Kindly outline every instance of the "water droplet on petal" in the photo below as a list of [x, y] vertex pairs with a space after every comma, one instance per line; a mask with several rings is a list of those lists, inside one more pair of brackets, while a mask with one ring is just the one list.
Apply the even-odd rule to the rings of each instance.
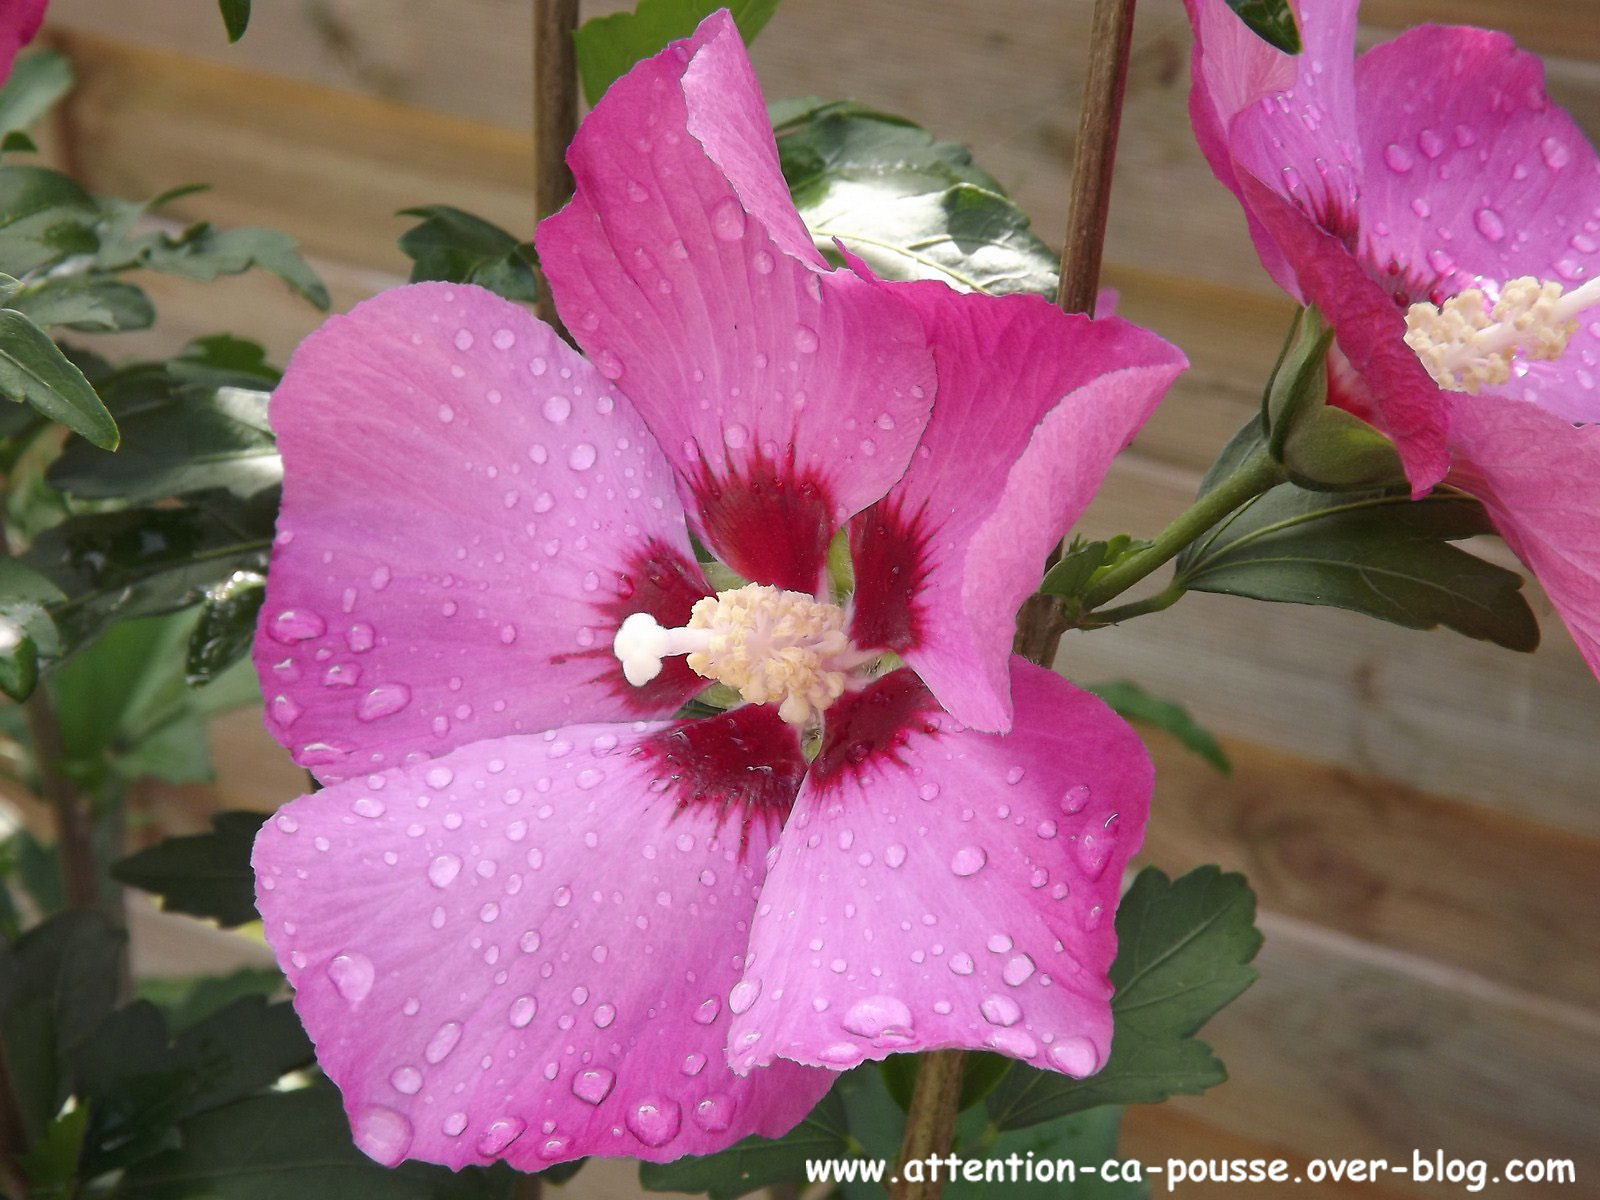
[[494, 1156], [499, 1154], [512, 1144], [526, 1129], [526, 1123], [518, 1117], [505, 1117], [493, 1121], [478, 1140], [476, 1147], [479, 1153], [486, 1156]]
[[851, 1033], [885, 1042], [907, 1042], [913, 1039], [912, 1015], [908, 1006], [894, 996], [876, 995], [861, 1000], [852, 1005], [841, 1020], [842, 1026]]
[[574, 1095], [588, 1104], [597, 1105], [604, 1101], [614, 1088], [616, 1080], [613, 1072], [604, 1068], [587, 1068], [576, 1073], [572, 1081], [571, 1090]]
[[391, 1073], [390, 1081], [395, 1090], [405, 1095], [415, 1095], [421, 1088], [423, 1080], [421, 1072], [413, 1066], [402, 1066], [397, 1068]]
[[317, 613], [304, 609], [288, 609], [281, 612], [269, 622], [268, 633], [273, 639], [284, 644], [294, 644], [320, 636], [325, 632], [326, 624]]
[[358, 702], [356, 714], [358, 719], [364, 722], [370, 722], [401, 711], [409, 705], [412, 696], [411, 689], [403, 683], [385, 683], [371, 689]]
[[1060, 806], [1063, 812], [1069, 815], [1073, 815], [1083, 810], [1089, 802], [1091, 795], [1090, 789], [1083, 785], [1077, 785], [1066, 790], [1060, 801]]
[[1386, 164], [1393, 172], [1402, 174], [1411, 170], [1414, 164], [1414, 160], [1410, 152], [1400, 145], [1391, 143], [1385, 149], [1383, 155]]
[[542, 411], [545, 418], [554, 423], [561, 423], [567, 420], [571, 414], [572, 406], [570, 399], [564, 395], [554, 394], [546, 398], [542, 407]]
[[352, 810], [355, 814], [368, 819], [375, 819], [382, 816], [387, 811], [385, 805], [374, 797], [367, 796], [359, 798], [352, 804]]
[[1003, 981], [1013, 987], [1019, 986], [1032, 976], [1035, 971], [1035, 964], [1031, 957], [1023, 952], [1007, 961], [1002, 973]]
[[974, 875], [983, 868], [987, 860], [986, 853], [981, 847], [966, 846], [957, 850], [951, 859], [950, 868], [957, 877], [968, 877]]
[[1038, 1051], [1038, 1045], [1031, 1035], [1020, 1029], [1006, 1028], [993, 1031], [987, 1040], [987, 1045], [1002, 1053], [1022, 1058], [1032, 1058]]
[[1477, 210], [1474, 220], [1479, 233], [1487, 240], [1491, 242], [1498, 242], [1503, 239], [1506, 231], [1503, 220], [1499, 214], [1492, 208], [1485, 207]]
[[732, 1097], [722, 1093], [713, 1093], [699, 1100], [692, 1111], [693, 1120], [703, 1131], [715, 1133], [724, 1131], [731, 1127], [735, 1106], [735, 1102]]
[[958, 952], [949, 958], [948, 967], [953, 973], [963, 976], [971, 975], [975, 968], [975, 963], [971, 956], [963, 952]]
[[742, 1014], [752, 1006], [760, 994], [762, 983], [758, 980], [744, 979], [735, 984], [729, 996], [729, 1007], [731, 1012], [736, 1015]]
[[1048, 1057], [1055, 1067], [1065, 1073], [1076, 1078], [1087, 1077], [1095, 1072], [1099, 1065], [1099, 1054], [1093, 1042], [1083, 1036], [1072, 1036], [1061, 1040], [1051, 1047]]
[[710, 997], [699, 1005], [694, 1014], [694, 1020], [700, 1025], [709, 1025], [716, 1021], [721, 1012], [721, 1001], [716, 997]]
[[430, 1065], [435, 1065], [444, 1060], [453, 1050], [461, 1039], [462, 1029], [460, 1022], [445, 1022], [437, 1029], [425, 1048], [424, 1057]]
[[711, 211], [711, 222], [714, 235], [719, 239], [725, 241], [735, 241], [743, 237], [747, 226], [747, 217], [744, 209], [736, 198], [729, 197], [717, 203]]
[[458, 350], [465, 351], [470, 350], [474, 343], [474, 337], [470, 330], [463, 328], [457, 331], [454, 339], [454, 343]]
[[509, 1024], [516, 1029], [524, 1028], [531, 1022], [537, 1011], [537, 1003], [532, 996], [523, 995], [514, 1000], [511, 1006], [509, 1014]]
[[404, 1115], [390, 1108], [379, 1106], [370, 1106], [358, 1113], [352, 1125], [354, 1142], [367, 1156], [385, 1166], [393, 1167], [404, 1159], [413, 1137], [413, 1126]]
[[1014, 1000], [1002, 995], [991, 995], [983, 1000], [980, 1005], [980, 1010], [985, 1020], [991, 1024], [1004, 1027], [1013, 1025], [1020, 1019], [1021, 1013], [1020, 1007]]
[[892, 843], [884, 850], [884, 861], [891, 868], [897, 869], [903, 865], [907, 856], [906, 847], [898, 843]]
[[817, 333], [810, 327], [802, 325], [797, 327], [794, 338], [795, 347], [802, 353], [814, 353], [818, 350], [820, 343]]
[[695, 1052], [686, 1056], [680, 1069], [683, 1074], [690, 1077], [696, 1076], [703, 1070], [707, 1063], [707, 1057], [703, 1054]]
[[427, 873], [429, 880], [435, 887], [444, 888], [456, 879], [462, 867], [462, 861], [459, 856], [447, 853], [435, 857], [428, 866]]
[[647, 1146], [658, 1147], [666, 1144], [678, 1135], [681, 1125], [681, 1109], [678, 1103], [666, 1097], [652, 1096], [641, 1101], [627, 1113], [625, 1120], [628, 1129]]
[[375, 979], [375, 968], [370, 959], [360, 953], [346, 952], [335, 956], [328, 964], [327, 973], [342, 997], [352, 1005], [357, 1004], [369, 994]]
[[579, 471], [586, 471], [594, 465], [597, 459], [597, 450], [591, 443], [579, 443], [572, 448], [568, 456], [568, 464], [571, 469]]

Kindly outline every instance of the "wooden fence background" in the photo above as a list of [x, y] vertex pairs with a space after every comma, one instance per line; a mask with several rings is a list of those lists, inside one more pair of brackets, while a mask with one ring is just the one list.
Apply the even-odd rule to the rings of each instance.
[[[1065, 642], [1060, 668], [1081, 682], [1128, 676], [1184, 703], [1224, 737], [1237, 769], [1226, 781], [1161, 737], [1152, 737], [1161, 777], [1145, 858], [1175, 873], [1209, 860], [1245, 871], [1262, 899], [1262, 980], [1206, 1031], [1233, 1077], [1208, 1096], [1130, 1112], [1124, 1150], [1149, 1162], [1176, 1156], [1384, 1157], [1409, 1163], [1412, 1148], [1471, 1159], [1574, 1158], [1581, 1182], [1562, 1196], [1600, 1193], [1600, 690], [1541, 597], [1545, 648], [1517, 657], [1443, 632], [1416, 634], [1339, 614], [1194, 595], [1172, 612]], [[142, 198], [196, 180], [215, 187], [171, 205], [169, 216], [282, 227], [314, 258], [341, 309], [404, 275], [397, 208], [444, 201], [530, 234], [530, 21], [528, 0], [261, 0], [240, 45], [226, 46], [214, 0], [54, 0], [45, 39], [74, 58], [81, 83], [46, 140], [49, 154], [96, 190]], [[1189, 35], [1178, 0], [1146, 0], [1138, 16], [1105, 273], [1126, 314], [1181, 344], [1195, 365], [1118, 466], [1084, 526], [1088, 532], [1150, 534], [1189, 499], [1208, 460], [1255, 404], [1290, 311], [1257, 264], [1235, 204], [1212, 179], [1190, 138], [1185, 108]], [[1054, 241], [1062, 227], [1090, 7], [1088, 0], [788, 0], [752, 51], [768, 95], [854, 96], [970, 145]], [[1551, 93], [1600, 139], [1600, 4], [1595, 0], [1368, 0], [1366, 41], [1432, 18], [1495, 25], [1546, 56]], [[252, 278], [211, 285], [152, 279], [162, 323], [111, 349], [170, 349], [196, 334], [227, 330], [265, 341], [279, 362], [318, 318], [274, 281]], [[299, 791], [303, 779], [245, 713], [218, 726], [221, 777], [215, 790], [165, 799], [159, 814], [176, 829], [211, 805], [271, 807]], [[1386, 1183], [1296, 1187], [1297, 1196], [1378, 1199], [1459, 1194], [1394, 1177]], [[597, 1163], [567, 1190], [578, 1197], [635, 1195], [630, 1167]], [[142, 944], [151, 969], [193, 969], [183, 937], [167, 931]], [[1495, 1196], [1546, 1196], [1552, 1189], [1503, 1184]], [[1234, 1188], [1190, 1188], [1184, 1196], [1233, 1196]]]

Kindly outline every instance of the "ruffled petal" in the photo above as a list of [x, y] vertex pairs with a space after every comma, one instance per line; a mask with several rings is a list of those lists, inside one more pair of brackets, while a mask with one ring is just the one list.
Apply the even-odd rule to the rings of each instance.
[[[1243, 201], [1240, 174], [1249, 174], [1296, 202], [1330, 229], [1354, 228], [1354, 198], [1359, 194], [1360, 172], [1351, 66], [1358, 0], [1323, 0], [1300, 7], [1299, 20], [1304, 51], [1299, 57], [1282, 54], [1251, 32], [1223, 0], [1184, 0], [1195, 32], [1189, 109], [1197, 140], [1217, 178]], [[1280, 287], [1298, 297], [1293, 265], [1248, 203], [1244, 206], [1252, 237], [1263, 264]]]
[[299, 347], [269, 409], [285, 462], [285, 493], [255, 653], [272, 732], [325, 779], [342, 778], [448, 750], [481, 738], [549, 728], [572, 720], [667, 715], [705, 683], [675, 659], [647, 689], [628, 686], [609, 647], [616, 628], [631, 611], [649, 611], [667, 626], [683, 625], [694, 602], [709, 591], [693, 558], [666, 462], [630, 404], [547, 328], [517, 306], [476, 287], [424, 284], [387, 292], [332, 320]]
[[964, 724], [990, 731], [1006, 729], [1011, 719], [1009, 666], [1014, 614], [1038, 583], [1047, 554], [1092, 499], [1112, 458], [1128, 444], [1187, 361], [1173, 345], [1120, 319], [1065, 315], [1041, 297], [964, 295], [938, 283], [892, 285], [917, 308], [933, 347], [939, 376], [938, 402], [912, 466], [886, 498], [850, 522], [850, 538], [857, 577], [851, 638], [863, 648], [891, 648], [915, 668], [947, 711]]
[[739, 1078], [725, 1065], [726, 998], [738, 977], [767, 852], [805, 768], [795, 736], [763, 707], [686, 726], [585, 726], [473, 744], [438, 760], [339, 784], [288, 805], [264, 826], [253, 855], [265, 932], [296, 991], [295, 1003], [327, 1074], [340, 1086], [358, 1145], [384, 1164], [412, 1157], [456, 1167], [502, 1158], [527, 1171], [591, 1153], [660, 1161], [718, 1150], [751, 1133], [779, 1136], [805, 1115], [832, 1077], [787, 1064]]
[[1575, 427], [1536, 406], [1484, 396], [1464, 396], [1458, 404], [1451, 432], [1458, 465], [1449, 480], [1483, 501], [1503, 538], [1533, 572], [1565, 622], [1590, 669], [1600, 677], [1600, 426]]
[[[1502, 34], [1471, 28], [1427, 26], [1409, 32], [1364, 54], [1355, 68], [1366, 166], [1363, 208], [1363, 256], [1379, 279], [1389, 279], [1402, 304], [1431, 296], [1436, 302], [1467, 288], [1532, 276], [1571, 287], [1600, 273], [1600, 161], [1578, 125], [1545, 92], [1542, 64]], [[1572, 421], [1600, 420], [1600, 397], [1592, 375], [1600, 355], [1600, 322], [1583, 322], [1559, 361], [1530, 363], [1496, 394], [1535, 402]]]
[[9, 0], [0, 7], [0, 84], [9, 76], [16, 54], [34, 38], [43, 20], [48, 0]]
[[538, 228], [537, 244], [564, 322], [600, 369], [630, 396], [678, 472], [678, 487], [698, 535], [746, 579], [813, 593], [821, 580], [828, 541], [847, 518], [880, 497], [903, 472], [926, 422], [935, 387], [932, 362], [915, 315], [893, 294], [843, 271], [826, 271], [788, 200], [771, 133], [742, 44], [725, 13], [709, 17], [694, 37], [639, 65], [613, 86], [581, 127], [568, 156], [578, 185], [574, 201]]
[[896, 672], [830, 710], [828, 736], [774, 855], [754, 926], [745, 974], [731, 996], [730, 1063], [741, 1072], [784, 1058], [839, 1068], [892, 1053], [954, 1047], [991, 1049], [1080, 1077], [1104, 1064], [1111, 1040], [1109, 966], [1115, 954], [1114, 916], [1123, 865], [1142, 839], [1153, 773], [1139, 738], [1098, 700], [1019, 658], [1012, 669], [1017, 723], [1006, 737], [965, 731], [946, 716], [909, 671]]

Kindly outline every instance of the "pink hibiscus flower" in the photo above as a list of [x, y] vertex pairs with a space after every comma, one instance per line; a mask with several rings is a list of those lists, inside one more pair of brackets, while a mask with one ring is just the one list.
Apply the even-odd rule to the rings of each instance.
[[1357, 0], [1324, 0], [1299, 7], [1305, 54], [1286, 57], [1251, 35], [1220, 0], [1185, 0], [1196, 32], [1190, 109], [1197, 138], [1216, 174], [1242, 202], [1260, 258], [1280, 286], [1323, 312], [1337, 332], [1330, 398], [1393, 436], [1416, 495], [1445, 480], [1482, 500], [1501, 535], [1540, 580], [1591, 668], [1600, 674], [1600, 316], [1600, 290], [1600, 158], [1569, 116], [1547, 99], [1540, 63], [1500, 34], [1469, 28], [1423, 26], [1354, 58]]
[[0, 4], [0, 84], [9, 76], [16, 54], [36, 36], [43, 19], [48, 0], [3, 0]]
[[[937, 284], [891, 285], [825, 264], [788, 200], [760, 94], [734, 28], [724, 13], [614, 85], [573, 143], [577, 198], [539, 230], [540, 257], [587, 361], [520, 308], [476, 288], [427, 283], [388, 292], [331, 321], [298, 349], [271, 406], [286, 468], [282, 517], [256, 649], [272, 731], [328, 784], [266, 823], [255, 850], [260, 912], [324, 1069], [341, 1087], [359, 1146], [386, 1164], [409, 1156], [457, 1166], [503, 1158], [524, 1169], [592, 1153], [664, 1160], [790, 1129], [828, 1089], [834, 1070], [900, 1050], [986, 1046], [1074, 1076], [1096, 1071], [1109, 1053], [1108, 969], [1121, 868], [1142, 837], [1152, 772], [1135, 734], [1096, 699], [1009, 654], [1012, 619], [1053, 544], [1184, 363], [1172, 346], [1124, 322], [1064, 316], [1040, 298], [961, 295]], [[843, 527], [855, 562], [854, 600], [839, 602], [829, 587], [828, 546]], [[679, 707], [714, 680], [746, 702], [717, 716], [679, 720]], [[727, 566], [714, 593], [691, 549], [690, 530]], [[910, 667], [870, 673], [891, 650]]]

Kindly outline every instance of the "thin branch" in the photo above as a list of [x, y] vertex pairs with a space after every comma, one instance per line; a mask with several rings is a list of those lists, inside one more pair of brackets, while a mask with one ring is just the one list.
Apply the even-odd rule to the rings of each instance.
[[72, 909], [97, 910], [100, 904], [98, 877], [93, 848], [93, 821], [78, 791], [61, 770], [64, 752], [59, 725], [45, 690], [41, 685], [24, 704], [35, 766], [39, 776], [41, 793], [49, 803], [55, 815], [58, 854], [60, 859], [66, 902]]
[[933, 1169], [921, 1172], [922, 1178], [918, 1183], [907, 1180], [905, 1166], [912, 1161], [944, 1158], [949, 1154], [962, 1088], [964, 1073], [964, 1052], [960, 1050], [942, 1050], [923, 1053], [920, 1059], [901, 1148], [897, 1181], [889, 1189], [890, 1200], [938, 1200], [944, 1181], [944, 1175]]
[[[559, 210], [573, 194], [574, 181], [564, 157], [578, 126], [578, 77], [573, 35], [578, 23], [578, 0], [533, 0], [533, 73], [534, 215], [537, 222]], [[562, 330], [542, 269], [538, 274], [539, 291], [536, 306], [539, 316], [558, 331]]]

